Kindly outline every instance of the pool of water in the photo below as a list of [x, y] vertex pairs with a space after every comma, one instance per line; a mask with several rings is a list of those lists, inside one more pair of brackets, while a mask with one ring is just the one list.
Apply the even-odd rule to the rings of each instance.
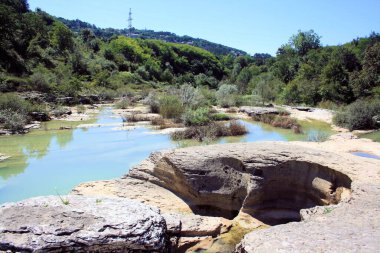
[[[173, 142], [168, 135], [156, 134], [156, 130], [149, 126], [143, 125], [127, 130], [121, 130], [114, 127], [122, 122], [121, 118], [115, 117], [110, 108], [104, 108], [96, 119], [88, 122], [76, 122], [54, 121], [45, 123], [42, 128], [25, 135], [6, 136], [0, 137], [0, 153], [12, 157], [0, 163], [0, 203], [16, 201], [35, 196], [54, 194], [66, 194], [74, 187], [82, 182], [117, 178], [127, 173], [130, 168], [143, 160], [153, 151], [201, 144], [193, 141]], [[241, 121], [250, 130], [247, 135], [240, 137], [231, 137], [218, 139], [215, 143], [247, 142], [271, 140], [280, 141], [307, 140], [310, 135], [321, 132], [328, 135], [332, 133], [331, 128], [326, 124], [318, 122], [302, 122], [304, 133], [297, 135], [288, 130], [280, 129], [252, 121]], [[106, 124], [100, 127], [76, 128], [81, 123], [95, 123]], [[58, 130], [61, 126], [72, 127], [72, 129]]]
[[363, 152], [353, 152], [350, 154], [354, 154], [352, 155], [368, 158], [380, 160], [380, 157], [378, 156]]

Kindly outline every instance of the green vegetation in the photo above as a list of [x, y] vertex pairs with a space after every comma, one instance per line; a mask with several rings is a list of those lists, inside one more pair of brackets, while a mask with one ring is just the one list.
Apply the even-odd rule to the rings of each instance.
[[[142, 101], [149, 106], [152, 112], [159, 113], [164, 117], [189, 125], [205, 125], [214, 120], [222, 120], [223, 116], [213, 116], [205, 111], [212, 105], [227, 107], [276, 103], [311, 105], [332, 109], [345, 108], [336, 118], [337, 124], [354, 129], [364, 129], [378, 127], [369, 120], [378, 114], [376, 104], [380, 97], [380, 35], [373, 32], [368, 37], [355, 39], [351, 42], [337, 46], [322, 46], [319, 35], [313, 31], [300, 31], [279, 48], [275, 57], [265, 54], [248, 55], [243, 52], [204, 41], [185, 37], [179, 37], [169, 33], [158, 33], [134, 30], [134, 38], [123, 36], [127, 30], [101, 29], [83, 22], [58, 19], [40, 10], [30, 11], [26, 0], [10, 0], [0, 2], [0, 92], [6, 94], [15, 92], [32, 101], [26, 94], [35, 93], [42, 94], [39, 103], [50, 103], [44, 108], [53, 108], [51, 114], [57, 116], [68, 113], [59, 106], [109, 101], [118, 98], [117, 107], [124, 108], [137, 101]], [[42, 110], [32, 102], [20, 102], [19, 98], [16, 107], [9, 102], [0, 109], [0, 125], [14, 132], [20, 132], [30, 120], [30, 113]], [[288, 118], [278, 117], [270, 123], [282, 127], [298, 129], [296, 123]], [[189, 42], [201, 47], [190, 46]], [[155, 39], [165, 37], [166, 41]]]
[[70, 202], [68, 198], [64, 198], [59, 194], [57, 190], [56, 191], [56, 192], [59, 198], [62, 203], [62, 204], [67, 205], [71, 204], [70, 203]]
[[210, 112], [208, 108], [198, 108], [200, 109], [192, 110], [188, 110], [183, 114], [182, 119], [185, 126], [197, 126], [206, 125], [211, 121], [210, 116]]
[[11, 93], [7, 93], [3, 94], [0, 93], [0, 125], [9, 130], [13, 133], [20, 133], [24, 131], [24, 126], [32, 120], [31, 113], [34, 112], [43, 112], [43, 109], [39, 106], [34, 105], [31, 103], [21, 98], [15, 94]]
[[296, 134], [302, 133], [301, 125], [299, 124], [297, 120], [288, 116], [284, 115], [265, 114], [252, 117], [254, 119], [252, 120], [263, 122], [263, 123], [272, 125], [273, 127], [277, 127], [287, 129], [292, 129]]
[[244, 125], [236, 121], [233, 121], [227, 124], [213, 123], [209, 123], [208, 125], [198, 126], [192, 126], [187, 128], [183, 130], [177, 131], [171, 134], [171, 138], [174, 140], [178, 140], [191, 139], [196, 140], [200, 142], [209, 141], [216, 139], [217, 137], [234, 136], [238, 136], [246, 134], [248, 132]]
[[352, 131], [353, 130], [357, 130], [374, 129], [379, 127], [375, 119], [377, 116], [380, 120], [380, 100], [375, 100], [367, 101], [359, 100], [345, 107], [335, 115], [334, 121], [337, 125], [345, 127]]
[[115, 103], [115, 108], [120, 109], [127, 109], [128, 107], [129, 105], [130, 107], [130, 101], [126, 98], [124, 98]]
[[167, 96], [162, 96], [159, 100], [159, 112], [164, 118], [171, 119], [179, 120], [184, 110], [184, 108], [180, 100], [177, 96], [173, 95], [165, 95]]

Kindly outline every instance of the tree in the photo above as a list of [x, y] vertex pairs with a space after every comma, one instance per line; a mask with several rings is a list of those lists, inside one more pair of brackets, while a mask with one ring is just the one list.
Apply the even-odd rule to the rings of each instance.
[[218, 104], [223, 107], [228, 107], [237, 105], [236, 104], [236, 98], [238, 91], [237, 87], [234, 85], [228, 84], [224, 84], [219, 87], [219, 88], [216, 95], [217, 96]]
[[52, 32], [51, 33], [52, 39], [52, 43], [56, 48], [62, 52], [63, 51], [67, 50], [71, 51], [73, 48], [74, 44], [73, 39], [73, 35], [69, 28], [62, 23], [57, 21], [56, 21], [53, 26]]
[[303, 31], [299, 30], [297, 34], [292, 36], [289, 41], [289, 44], [296, 50], [297, 54], [301, 56], [305, 56], [311, 49], [316, 49], [320, 48], [320, 40], [321, 36], [320, 36], [313, 31], [315, 30]]

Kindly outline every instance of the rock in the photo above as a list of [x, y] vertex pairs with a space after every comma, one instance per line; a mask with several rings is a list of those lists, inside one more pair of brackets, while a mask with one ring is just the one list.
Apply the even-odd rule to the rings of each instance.
[[274, 114], [279, 115], [277, 114], [283, 113], [283, 110], [278, 109], [274, 107], [255, 107], [247, 106], [243, 106], [239, 108], [239, 112], [243, 112], [249, 115], [250, 116], [255, 116], [269, 114]]
[[6, 155], [0, 153], [0, 162], [5, 161], [5, 160], [10, 158], [10, 156], [6, 156]]
[[93, 104], [100, 101], [101, 100], [99, 96], [100, 95], [82, 95], [80, 96], [79, 97], [79, 103], [82, 104]]
[[375, 124], [375, 126], [380, 127], [380, 115], [377, 115], [372, 118]]
[[[239, 220], [244, 229], [241, 236], [259, 227], [274, 226], [267, 229], [261, 229], [246, 235], [236, 249], [237, 252], [303, 252], [314, 251], [321, 252], [332, 251], [341, 252], [376, 251], [380, 246], [380, 220], [378, 204], [380, 200], [380, 186], [379, 162], [363, 160], [354, 156], [314, 149], [292, 143], [267, 142], [263, 143], [247, 143], [201, 146], [154, 153], [139, 165], [135, 167], [122, 179], [84, 184], [76, 188], [77, 193], [92, 194], [96, 192], [127, 197], [131, 196], [148, 204], [160, 207], [164, 212], [172, 234], [180, 233], [176, 238], [178, 247], [187, 248], [210, 236], [221, 234], [224, 229], [219, 225], [220, 217], [235, 221]], [[183, 213], [169, 217], [165, 214], [179, 213], [178, 205], [183, 206], [183, 210], [192, 213], [187, 220]], [[219, 217], [219, 221], [208, 219], [208, 217]], [[149, 191], [143, 190], [148, 186]], [[201, 216], [200, 220], [194, 216]]]
[[313, 108], [309, 107], [299, 106], [295, 106], [297, 107], [292, 107], [292, 108], [300, 111], [311, 112], [314, 110]]
[[71, 115], [72, 113], [71, 109], [69, 108], [61, 108], [57, 110], [54, 110], [50, 113], [56, 117], [60, 117], [66, 115]]
[[72, 193], [77, 195], [94, 196], [117, 197], [132, 199], [137, 200], [151, 206], [157, 207], [163, 212], [168, 213], [168, 212], [191, 213], [191, 210], [187, 204], [180, 198], [170, 191], [164, 188], [145, 180], [135, 179], [128, 177], [122, 179], [101, 181], [83, 183], [73, 189]]
[[8, 135], [12, 134], [12, 132], [8, 130], [4, 129], [0, 129], [0, 135]]
[[70, 201], [67, 205], [63, 204], [59, 197], [55, 196], [33, 198], [17, 203], [10, 203], [0, 206], [0, 251], [43, 252], [137, 252], [145, 251], [152, 252], [167, 252], [166, 222], [157, 210], [135, 201], [115, 198], [99, 198], [70, 195], [61, 197]]
[[33, 112], [29, 113], [29, 114], [33, 120], [38, 121], [43, 121], [43, 122], [51, 120], [50, 116], [47, 113], [43, 112]]
[[162, 215], [169, 224], [168, 229], [172, 234], [179, 235], [183, 237], [190, 237], [213, 236], [217, 236], [220, 232], [223, 225], [222, 221], [220, 217], [209, 217], [197, 215], [189, 214], [167, 213]]
[[59, 104], [66, 105], [74, 105], [76, 102], [77, 104], [77, 102], [76, 98], [72, 97], [58, 97], [60, 98], [56, 98], [56, 102]]
[[24, 126], [24, 132], [28, 132], [32, 129], [36, 129], [40, 128], [41, 125], [40, 122], [36, 121], [35, 122], [31, 122], [31, 123]]

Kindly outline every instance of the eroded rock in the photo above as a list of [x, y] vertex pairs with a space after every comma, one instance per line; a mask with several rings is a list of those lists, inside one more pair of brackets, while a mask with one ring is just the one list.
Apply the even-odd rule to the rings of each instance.
[[166, 222], [156, 209], [145, 205], [136, 201], [113, 198], [99, 198], [70, 195], [61, 197], [65, 201], [69, 201], [65, 205], [58, 196], [32, 198], [21, 202], [5, 204], [0, 207], [0, 251], [35, 252], [140, 252], [144, 251], [151, 252], [167, 252]]
[[[107, 182], [108, 194], [116, 194], [120, 196], [129, 196], [134, 194], [134, 198], [161, 208], [167, 213], [175, 213], [179, 211], [175, 204], [168, 204], [168, 199], [174, 200], [182, 205], [193, 216], [204, 216], [223, 217], [241, 224], [224, 231], [223, 226], [219, 230], [219, 234], [230, 233], [226, 238], [233, 237], [232, 233], [239, 231], [243, 228], [245, 232], [241, 236], [255, 228], [271, 225], [285, 224], [255, 231], [247, 235], [237, 248], [237, 252], [266, 252], [281, 251], [288, 252], [326, 251], [335, 250], [334, 245], [340, 236], [356, 246], [351, 248], [347, 243], [337, 243], [336, 247], [337, 251], [372, 251], [379, 246], [380, 224], [377, 204], [380, 198], [379, 175], [379, 163], [363, 160], [352, 156], [313, 149], [289, 143], [267, 142], [265, 143], [250, 143], [230, 144], [194, 147], [155, 153], [130, 171], [128, 175], [119, 180]], [[201, 226], [191, 226], [198, 223], [192, 219], [188, 231], [184, 226], [186, 220], [180, 215], [170, 217], [170, 231], [176, 235], [176, 245], [182, 249], [208, 243], [208, 237], [215, 237], [214, 230], [210, 229], [197, 234]], [[103, 191], [104, 183], [83, 184], [76, 189], [76, 193], [84, 194], [91, 192]], [[152, 192], [128, 193], [132, 186], [137, 184], [152, 186]], [[229, 241], [237, 243], [240, 235]], [[154, 197], [148, 195], [155, 192]]]

